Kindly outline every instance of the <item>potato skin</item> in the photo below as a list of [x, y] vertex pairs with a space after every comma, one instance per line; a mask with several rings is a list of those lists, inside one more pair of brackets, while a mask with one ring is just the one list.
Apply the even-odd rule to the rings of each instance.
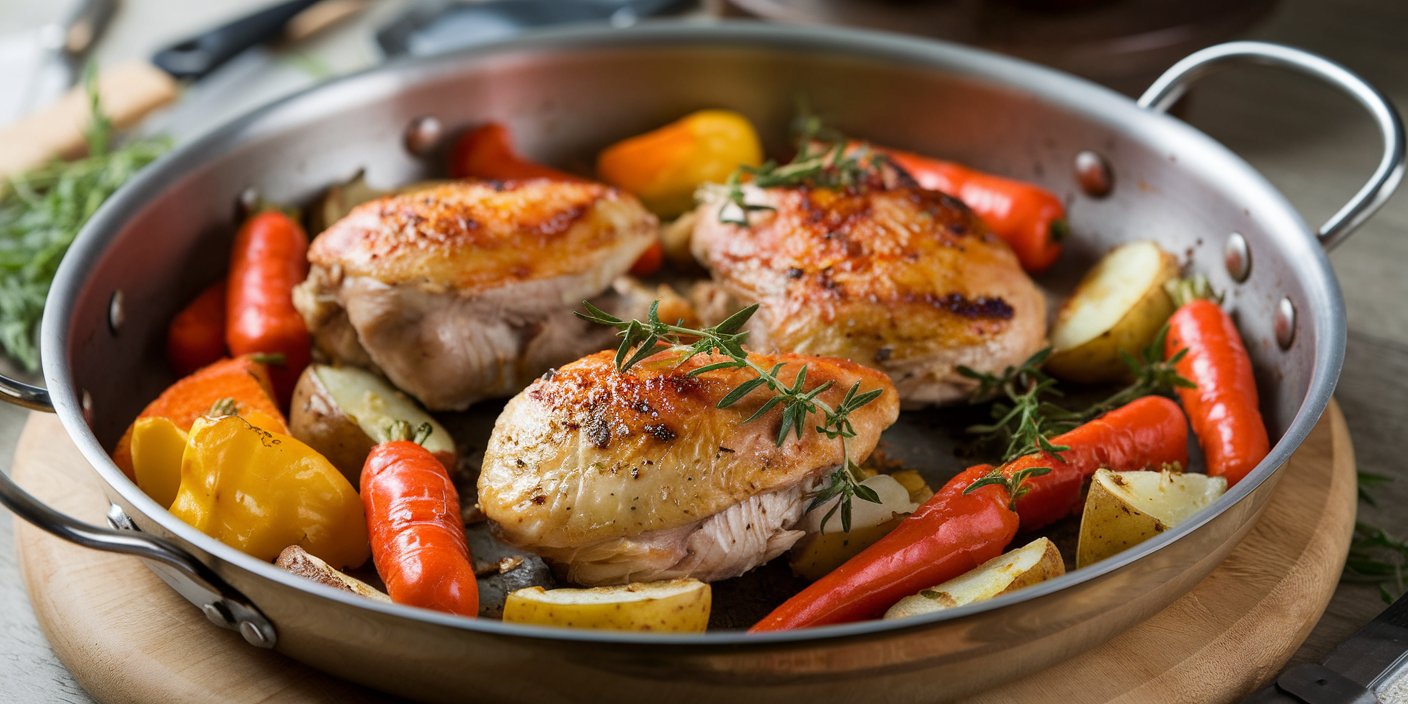
[[[1076, 567], [1084, 567], [1119, 553], [1172, 528], [1176, 523], [1163, 520], [1111, 490], [1105, 482], [1112, 481], [1121, 486], [1130, 486], [1129, 476], [1157, 474], [1152, 472], [1116, 472], [1101, 468], [1092, 481], [1081, 519], [1076, 555]], [[1207, 504], [1211, 497], [1205, 493], [1195, 492], [1170, 493], [1189, 514]], [[1207, 479], [1218, 496], [1225, 490], [1226, 482], [1220, 478]], [[1173, 481], [1202, 479], [1203, 475], [1183, 475], [1175, 473]]]
[[[1149, 343], [1176, 309], [1163, 284], [1180, 276], [1180, 267], [1172, 255], [1160, 249], [1156, 273], [1151, 277], [1143, 294], [1114, 325], [1088, 341], [1067, 349], [1056, 349], [1046, 362], [1045, 369], [1058, 377], [1084, 383], [1114, 382], [1128, 380], [1128, 370], [1121, 357], [1121, 352], [1135, 355]], [[1057, 329], [1068, 324], [1077, 313], [1075, 305], [1083, 295], [1092, 295], [1093, 279], [1098, 276], [1103, 260], [1088, 273], [1059, 311], [1053, 331], [1053, 339]]]
[[327, 459], [357, 487], [362, 467], [375, 442], [361, 427], [355, 419], [344, 412], [316, 372], [317, 365], [311, 365], [305, 369], [294, 388], [289, 417], [290, 432], [293, 436], [308, 445]]
[[[1065, 574], [1064, 560], [1054, 543], [1043, 537], [1027, 545], [994, 558], [968, 573], [927, 590], [900, 600], [885, 613], [884, 619], [894, 619], [930, 613], [989, 599]], [[1040, 555], [1030, 567], [1013, 575], [1009, 566], [1014, 553], [1040, 551]]]
[[[711, 606], [711, 590], [708, 584], [690, 578], [662, 582], [636, 583], [620, 586], [553, 590], [554, 594], [580, 597], [551, 603], [540, 598], [547, 592], [541, 587], [531, 587], [515, 591], [509, 595], [504, 607], [503, 620], [507, 622], [596, 630], [609, 630], [647, 632], [704, 632], [707, 628]], [[640, 593], [661, 591], [661, 597], [640, 599]]]
[[789, 565], [794, 574], [807, 580], [816, 581], [885, 536], [897, 526], [902, 519], [896, 518], [877, 525], [853, 528], [852, 532], [822, 533], [807, 535], [792, 549]]

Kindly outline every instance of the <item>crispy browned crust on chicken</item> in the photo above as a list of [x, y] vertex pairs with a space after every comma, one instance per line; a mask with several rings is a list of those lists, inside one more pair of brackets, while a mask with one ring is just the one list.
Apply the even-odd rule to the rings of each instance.
[[[780, 448], [776, 441], [781, 413], [776, 407], [752, 423], [743, 423], [770, 395], [759, 389], [728, 409], [717, 409], [718, 401], [753, 374], [741, 369], [714, 370], [692, 378], [688, 371], [722, 358], [701, 356], [678, 367], [679, 354], [662, 352], [622, 374], [615, 370], [612, 351], [587, 356], [539, 379], [508, 403], [490, 439], [478, 485], [480, 507], [511, 542], [533, 550], [564, 567], [572, 581], [595, 583], [675, 576], [719, 579], [738, 575], [787, 549], [801, 534], [790, 529], [799, 520], [808, 489], [842, 461], [840, 444], [812, 430], [818, 419], [808, 422], [800, 440], [792, 435]], [[789, 383], [806, 364], [807, 387], [834, 382], [819, 398], [833, 407], [857, 381], [863, 390], [884, 389], [882, 396], [850, 415], [857, 435], [847, 443], [853, 460], [870, 454], [883, 430], [898, 417], [898, 397], [885, 375], [849, 361], [787, 354], [749, 356], [764, 368], [785, 364], [780, 376]]]
[[[634, 259], [635, 254], [618, 255], [623, 234], [651, 234], [658, 225], [635, 199], [601, 183], [531, 180], [519, 182], [452, 182], [378, 199], [358, 207], [316, 239], [308, 252], [312, 266], [340, 266], [345, 276], [367, 276], [389, 285], [408, 283], [472, 293], [520, 282], [576, 275], [611, 264], [613, 259]], [[622, 271], [604, 276], [606, 282]]]
[[972, 383], [956, 373], [959, 365], [997, 372], [1039, 350], [1045, 335], [1045, 303], [1041, 293], [1021, 269], [1014, 254], [962, 203], [943, 193], [905, 186], [872, 186], [846, 191], [805, 188], [745, 188], [746, 203], [770, 206], [772, 210], [751, 212], [749, 227], [721, 222], [717, 195], [700, 205], [692, 241], [692, 250], [726, 292], [740, 303], [762, 303], [751, 325], [753, 346], [803, 353], [840, 356], [885, 370], [893, 379], [907, 407], [964, 398]]
[[379, 199], [359, 206], [317, 238], [310, 248], [310, 275], [293, 296], [320, 350], [336, 361], [379, 369], [394, 383], [433, 409], [461, 409], [482, 398], [512, 395], [545, 370], [606, 346], [609, 336], [570, 315], [583, 299], [598, 298], [655, 239], [659, 222], [632, 197], [600, 184], [534, 180], [519, 182], [455, 182]]

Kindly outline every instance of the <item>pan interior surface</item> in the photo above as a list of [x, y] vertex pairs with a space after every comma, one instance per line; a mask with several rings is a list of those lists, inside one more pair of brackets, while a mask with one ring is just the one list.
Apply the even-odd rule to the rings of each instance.
[[[1344, 336], [1342, 304], [1324, 254], [1285, 199], [1243, 161], [1196, 131], [1079, 79], [972, 50], [872, 33], [739, 25], [648, 24], [628, 31], [564, 30], [440, 57], [403, 62], [327, 84], [258, 111], [164, 159], [106, 205], [89, 224], [61, 268], [44, 323], [45, 376], [66, 426], [120, 504], [146, 529], [174, 537], [202, 558], [227, 565], [230, 572], [381, 614], [459, 630], [551, 640], [645, 645], [766, 644], [910, 631], [1085, 587], [1135, 584], [1118, 574], [1229, 513], [1215, 537], [1218, 546], [1247, 529], [1257, 507], [1234, 508], [1272, 476], [1319, 419], [1338, 375]], [[1253, 359], [1265, 417], [1277, 445], [1259, 469], [1203, 515], [1114, 559], [997, 600], [903, 622], [875, 622], [748, 638], [737, 632], [665, 637], [527, 628], [453, 618], [408, 607], [372, 604], [302, 580], [224, 546], [175, 519], [139, 491], [107, 458], [106, 452], [137, 412], [172, 380], [162, 354], [166, 323], [185, 301], [220, 274], [235, 227], [236, 203], [249, 188], [273, 202], [305, 202], [327, 186], [363, 171], [371, 186], [387, 187], [438, 175], [440, 153], [425, 159], [404, 149], [402, 135], [412, 119], [432, 115], [453, 131], [495, 119], [511, 125], [521, 150], [530, 157], [585, 170], [599, 147], [708, 106], [738, 110], [757, 123], [772, 153], [782, 152], [799, 101], [847, 133], [903, 149], [939, 154], [994, 172], [1039, 182], [1066, 200], [1074, 234], [1062, 264], [1044, 279], [1057, 289], [1067, 288], [1096, 257], [1121, 241], [1154, 239], [1225, 292]], [[1107, 197], [1091, 197], [1080, 189], [1073, 164], [1082, 151], [1093, 151], [1109, 162], [1116, 187]], [[1231, 281], [1222, 263], [1223, 243], [1234, 231], [1247, 239], [1256, 263], [1245, 283]], [[1283, 296], [1297, 308], [1295, 338], [1288, 350], [1277, 345], [1272, 318]], [[959, 464], [935, 448], [925, 461], [921, 427], [908, 445], [937, 477], [954, 473]], [[126, 311], [120, 328], [108, 320], [113, 298], [119, 291]], [[1153, 567], [1164, 581], [1180, 567], [1171, 557]], [[1077, 609], [1089, 614], [1096, 592], [1090, 591]]]

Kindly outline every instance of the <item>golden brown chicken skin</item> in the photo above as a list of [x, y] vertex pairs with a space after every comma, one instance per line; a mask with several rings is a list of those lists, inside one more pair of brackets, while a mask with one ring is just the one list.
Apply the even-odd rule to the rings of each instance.
[[1008, 247], [990, 233], [973, 213], [949, 195], [912, 186], [871, 185], [851, 190], [746, 187], [746, 202], [772, 208], [751, 213], [747, 227], [719, 221], [720, 196], [708, 197], [696, 212], [691, 245], [697, 259], [709, 269], [716, 283], [739, 303], [763, 305], [751, 322], [751, 344], [760, 348], [843, 357], [882, 369], [891, 376], [907, 408], [964, 399], [973, 383], [956, 372], [959, 365], [995, 372], [1021, 361], [1041, 347], [1045, 336], [1045, 300]]
[[[803, 535], [796, 527], [811, 489], [842, 461], [840, 443], [813, 431], [815, 415], [800, 439], [792, 436], [780, 447], [776, 441], [781, 412], [775, 408], [751, 424], [742, 422], [770, 397], [766, 390], [756, 390], [736, 405], [720, 410], [717, 402], [752, 374], [740, 369], [717, 370], [691, 378], [688, 371], [721, 358], [702, 356], [678, 367], [679, 354], [662, 352], [624, 373], [616, 372], [611, 351], [587, 356], [539, 379], [508, 403], [489, 441], [478, 485], [480, 507], [507, 539], [556, 563], [574, 583], [599, 584], [689, 576], [711, 581], [736, 576], [779, 555]], [[847, 443], [853, 461], [871, 453], [882, 431], [898, 418], [898, 398], [885, 375], [848, 361], [795, 355], [749, 355], [760, 366], [786, 364], [779, 376], [789, 383], [806, 364], [808, 389], [831, 380], [820, 400], [833, 405], [858, 381], [862, 391], [881, 388], [885, 393], [850, 416], [857, 435]]]
[[572, 317], [571, 310], [584, 299], [599, 297], [655, 239], [658, 223], [633, 197], [597, 183], [532, 180], [520, 182], [455, 182], [379, 199], [359, 206], [319, 236], [309, 248], [310, 276], [295, 292], [295, 302], [323, 353], [339, 362], [375, 368], [432, 409], [461, 409], [482, 398], [514, 394], [546, 369], [609, 345], [609, 336]]

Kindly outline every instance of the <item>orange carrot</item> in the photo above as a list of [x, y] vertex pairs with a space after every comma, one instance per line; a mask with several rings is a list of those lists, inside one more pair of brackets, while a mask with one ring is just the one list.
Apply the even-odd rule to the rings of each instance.
[[[457, 492], [443, 465], [421, 445], [409, 440], [399, 439], [375, 445], [367, 459], [360, 478], [361, 490], [375, 566], [394, 602], [474, 617], [478, 612], [478, 588], [465, 536]], [[396, 429], [392, 435], [406, 437], [410, 433]]]
[[306, 278], [308, 270], [307, 254], [308, 240], [301, 227], [285, 214], [277, 211], [264, 211], [250, 218], [237, 234], [233, 248], [227, 288], [226, 341], [231, 352], [236, 355], [261, 353], [281, 356], [282, 360], [271, 371], [275, 391], [281, 405], [287, 405], [297, 379], [311, 359], [311, 340], [305, 321], [293, 305], [292, 290]]
[[641, 277], [653, 274], [661, 269], [664, 259], [663, 244], [657, 239], [639, 257], [629, 270], [630, 275]]
[[1169, 320], [1169, 332], [1165, 344], [1165, 357], [1171, 359], [1181, 350], [1188, 350], [1174, 367], [1180, 375], [1194, 382], [1196, 388], [1181, 388], [1177, 390], [1205, 456], [1208, 475], [1226, 477], [1229, 486], [1234, 485], [1252, 471], [1269, 452], [1269, 438], [1259, 407], [1257, 387], [1248, 353], [1232, 319], [1211, 296], [1204, 279], [1196, 279], [1171, 287], [1175, 300], [1180, 306]]
[[204, 290], [173, 318], [168, 328], [167, 343], [168, 361], [176, 372], [185, 376], [226, 356], [225, 328], [226, 312], [226, 281], [222, 279]]
[[[243, 356], [216, 362], [178, 381], [164, 391], [139, 414], [138, 418], [165, 417], [184, 430], [189, 430], [195, 420], [207, 414], [218, 400], [232, 399], [239, 411], [253, 410], [261, 412], [279, 421], [279, 427], [266, 430], [288, 433], [284, 419], [272, 395], [268, 368], [253, 356]], [[117, 444], [112, 456], [115, 463], [130, 478], [135, 477], [132, 466], [130, 446], [132, 426], [129, 427]]]

